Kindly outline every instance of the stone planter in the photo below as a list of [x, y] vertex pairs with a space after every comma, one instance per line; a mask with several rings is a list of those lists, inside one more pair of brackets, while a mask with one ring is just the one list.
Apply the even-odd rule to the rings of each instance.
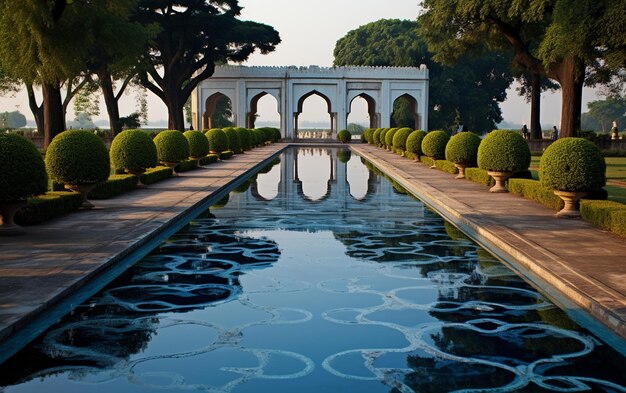
[[554, 190], [554, 194], [560, 197], [564, 202], [564, 208], [556, 214], [556, 218], [580, 218], [580, 213], [576, 206], [578, 201], [587, 194], [586, 192], [576, 191], [566, 191]]
[[173, 162], [165, 161], [161, 161], [160, 163], [172, 169], [173, 173], [172, 172], [172, 176], [179, 176], [175, 169], [175, 167], [179, 165], [181, 163], [179, 162]]
[[465, 164], [459, 163], [455, 163], [454, 166], [458, 169], [458, 173], [455, 179], [465, 179], [465, 174], [464, 170], [467, 166]]
[[436, 169], [436, 159], [431, 157], [428, 158], [431, 158], [432, 162], [431, 166], [428, 168], [432, 169]]
[[0, 229], [0, 236], [19, 235], [26, 233], [19, 225], [15, 224], [14, 219], [15, 214], [23, 207], [28, 204], [24, 201], [17, 201], [13, 202], [4, 203], [0, 204], [0, 214], [1, 218]]
[[505, 186], [505, 181], [513, 175], [513, 172], [492, 171], [488, 171], [488, 174], [495, 180], [495, 184], [489, 191], [493, 193], [504, 193], [509, 192]]
[[135, 175], [136, 176], [138, 180], [137, 187], [139, 188], [143, 188], [148, 187], [142, 183], [141, 180], [141, 175], [145, 173], [145, 169], [142, 168], [138, 169], [134, 169], [124, 168], [124, 171], [129, 174]]
[[64, 187], [69, 190], [80, 193], [82, 197], [82, 201], [81, 208], [84, 209], [90, 209], [95, 206], [89, 201], [87, 197], [89, 193], [98, 183], [91, 183], [93, 184], [73, 185], [69, 184], [65, 184]]

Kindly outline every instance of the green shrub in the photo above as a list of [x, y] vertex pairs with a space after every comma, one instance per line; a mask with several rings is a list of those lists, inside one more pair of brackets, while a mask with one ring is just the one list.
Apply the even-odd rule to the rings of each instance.
[[478, 157], [477, 161], [479, 168], [489, 171], [506, 172], [518, 172], [527, 170], [530, 164], [531, 156], [528, 144], [519, 133], [514, 131], [502, 130], [495, 130], [488, 134], [482, 141], [478, 150]]
[[543, 186], [539, 181], [531, 179], [519, 179], [513, 178], [508, 180], [507, 187], [510, 193], [535, 201], [545, 206], [554, 210], [561, 210], [564, 205], [562, 199], [555, 195], [553, 191]]
[[158, 158], [160, 162], [172, 162], [174, 163], [183, 161], [189, 157], [189, 145], [186, 138], [180, 131], [174, 130], [166, 130], [157, 134], [157, 136], [153, 139], [157, 149]]
[[54, 181], [65, 184], [80, 185], [98, 183], [108, 179], [110, 171], [109, 153], [101, 138], [88, 131], [80, 130], [69, 130], [58, 134], [52, 141], [48, 147], [45, 160], [47, 172]]
[[393, 138], [395, 134], [399, 129], [400, 128], [390, 128], [385, 134], [385, 146], [389, 149], [391, 149], [393, 146]]
[[148, 169], [144, 174], [140, 175], [140, 179], [142, 184], [147, 185], [153, 184], [171, 177], [173, 175], [173, 171], [170, 167], [158, 166], [157, 167]]
[[352, 136], [351, 135], [349, 131], [345, 130], [342, 130], [338, 132], [337, 137], [338, 141], [342, 143], [346, 143], [350, 142]]
[[233, 157], [234, 153], [233, 151], [229, 150], [228, 150], [220, 153], [219, 158], [221, 160], [227, 160]]
[[478, 168], [465, 168], [465, 178], [476, 183], [486, 186], [491, 187], [495, 186], [495, 181], [488, 173], [488, 171]]
[[206, 156], [201, 158], [198, 162], [199, 165], [206, 166], [204, 165], [209, 165], [218, 161], [219, 157], [217, 154], [210, 154]]
[[379, 136], [379, 146], [382, 147], [386, 147], [386, 134], [392, 129], [390, 128], [383, 128]]
[[237, 153], [238, 154], [242, 152], [241, 147], [241, 142], [238, 133], [234, 127], [228, 127], [223, 129], [228, 139], [228, 144], [229, 150], [233, 151], [233, 153]]
[[48, 185], [48, 181], [44, 161], [41, 155], [32, 142], [21, 136], [10, 133], [0, 133], [0, 203], [11, 202], [27, 198], [33, 195], [41, 194], [46, 192]]
[[352, 152], [348, 149], [342, 149], [337, 152], [337, 157], [339, 161], [345, 164], [346, 163], [350, 160]]
[[202, 132], [194, 130], [190, 130], [183, 133], [183, 134], [187, 140], [189, 147], [189, 157], [197, 160], [205, 156], [209, 153], [209, 143], [207, 138]]
[[479, 136], [471, 132], [461, 132], [451, 137], [445, 149], [445, 156], [448, 161], [469, 167], [475, 167], [477, 164], [477, 158], [478, 150], [481, 140]]
[[406, 149], [406, 143], [409, 136], [413, 131], [411, 128], [401, 128], [397, 131], [396, 131], [393, 137], [392, 144], [394, 148], [403, 151], [407, 150]]
[[107, 199], [133, 190], [136, 188], [138, 181], [138, 177], [130, 174], [119, 174], [115, 175], [111, 175], [108, 180], [97, 185], [88, 195], [88, 199]]
[[382, 128], [376, 128], [372, 134], [372, 144], [377, 146], [381, 144], [381, 140], [380, 137], [383, 130]]
[[374, 129], [370, 128], [367, 128], [362, 135], [362, 137], [366, 143], [371, 144], [373, 143], [373, 139]]
[[583, 199], [580, 202], [580, 212], [583, 219], [603, 229], [612, 231], [622, 235], [626, 234], [626, 222], [622, 221], [624, 216], [622, 215], [626, 214], [626, 204], [612, 201], [603, 201]]
[[247, 191], [250, 187], [251, 186], [251, 182], [250, 179], [244, 180], [241, 184], [234, 188], [232, 192], [237, 193], [243, 193]]
[[626, 211], [620, 210], [612, 213], [611, 216], [611, 229], [610, 227], [611, 232], [615, 233], [622, 236], [626, 236]]
[[44, 194], [29, 198], [27, 201], [27, 205], [18, 211], [15, 217], [15, 222], [20, 225], [31, 225], [43, 222], [50, 219], [69, 213], [78, 209], [82, 204], [82, 198], [81, 194], [72, 192], [48, 192]]
[[179, 163], [175, 168], [176, 173], [180, 172], [184, 172], [193, 170], [198, 168], [198, 160], [193, 159], [191, 160], [184, 160]]
[[251, 142], [252, 137], [250, 132], [248, 129], [239, 127], [235, 129], [238, 134], [241, 146], [241, 149], [244, 151], [250, 150], [252, 146], [252, 140]]
[[260, 129], [254, 129], [253, 128], [252, 133], [254, 140], [255, 146], [260, 146], [264, 145], [265, 141], [265, 133]]
[[541, 158], [539, 176], [541, 183], [547, 188], [564, 191], [585, 191], [598, 190], [606, 184], [606, 164], [601, 152], [594, 143], [582, 138], [563, 138], [554, 142], [546, 149]]
[[263, 135], [262, 139], [263, 143], [272, 141], [277, 136], [274, 128], [268, 127], [263, 127], [258, 129]]
[[416, 155], [418, 157], [424, 155], [422, 148], [422, 144], [423, 138], [428, 134], [424, 131], [420, 130], [416, 130], [411, 133], [407, 138], [406, 143], [406, 152]]
[[446, 132], [439, 130], [435, 131], [432, 131], [426, 134], [423, 139], [421, 147], [424, 154], [425, 155], [436, 160], [443, 159], [445, 158], [445, 154], [446, 146], [450, 138]]
[[273, 142], [277, 142], [281, 140], [282, 138], [282, 136], [280, 130], [277, 128], [269, 127], [271, 134], [270, 140]]
[[219, 153], [223, 151], [228, 150], [228, 138], [226, 134], [222, 129], [218, 129], [214, 128], [209, 130], [205, 132], [205, 136], [209, 143], [209, 150], [212, 152]]
[[[456, 174], [458, 171], [454, 163], [448, 161], [444, 159], [440, 160], [435, 160], [434, 162], [436, 168], [444, 172], [452, 174]], [[424, 165], [431, 166], [433, 165], [433, 159], [426, 156], [421, 156], [418, 160], [424, 164]]]
[[113, 139], [110, 149], [110, 156], [111, 166], [117, 170], [122, 170], [126, 169], [131, 173], [136, 172], [140, 172], [148, 168], [155, 167], [158, 163], [158, 159], [156, 146], [152, 139], [146, 132], [139, 130], [125, 130], [120, 133]]

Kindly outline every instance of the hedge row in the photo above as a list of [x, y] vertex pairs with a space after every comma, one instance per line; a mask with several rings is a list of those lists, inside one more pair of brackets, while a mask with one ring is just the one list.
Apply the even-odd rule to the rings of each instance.
[[153, 184], [171, 177], [173, 175], [173, 171], [171, 168], [160, 166], [156, 166], [158, 167], [148, 169], [145, 173], [140, 176], [140, 181], [141, 179], [142, 184], [147, 185]]
[[192, 159], [190, 160], [184, 160], [179, 163], [175, 168], [176, 173], [177, 172], [184, 172], [193, 170], [198, 168], [197, 161]]
[[554, 210], [561, 210], [564, 205], [562, 199], [555, 195], [553, 191], [543, 186], [539, 181], [530, 179], [509, 179], [508, 184], [508, 189], [511, 193], [540, 203]]
[[82, 203], [82, 198], [80, 194], [72, 192], [56, 192], [52, 191], [38, 196], [32, 197], [27, 200], [28, 205], [19, 210], [15, 217], [15, 222], [19, 225], [31, 225], [43, 222], [50, 219], [69, 213], [78, 209]]
[[110, 176], [107, 181], [99, 184], [88, 194], [88, 198], [96, 200], [101, 199], [107, 199], [133, 190], [137, 187], [138, 180], [137, 176], [128, 174], [116, 174]]
[[601, 228], [618, 234], [626, 237], [626, 205], [618, 202], [602, 200], [593, 200], [583, 199], [580, 203], [580, 212], [583, 219]]

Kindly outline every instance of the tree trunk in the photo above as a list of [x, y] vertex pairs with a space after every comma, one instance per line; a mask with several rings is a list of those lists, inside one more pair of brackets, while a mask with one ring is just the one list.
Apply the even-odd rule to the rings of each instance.
[[540, 116], [541, 110], [540, 106], [541, 100], [541, 80], [542, 76], [534, 72], [531, 76], [531, 122], [530, 126], [532, 139], [542, 139], [543, 137], [540, 121]]
[[168, 98], [166, 103], [168, 110], [168, 129], [173, 130], [178, 130], [184, 133], [185, 128], [183, 108], [185, 102], [181, 98], [179, 92], [172, 89], [168, 92], [164, 92], [166, 93]]
[[63, 110], [63, 101], [61, 97], [61, 93], [59, 83], [57, 82], [52, 84], [46, 83], [42, 84], [43, 104], [44, 146], [46, 149], [54, 137], [65, 129], [65, 120]]
[[103, 95], [109, 119], [110, 129], [114, 135], [116, 135], [121, 132], [121, 128], [119, 110], [118, 102], [114, 91], [111, 76], [105, 66], [97, 71], [98, 81]]
[[44, 134], [43, 105], [38, 105], [33, 88], [32, 84], [27, 84], [26, 88], [28, 96], [29, 104], [30, 109], [35, 119], [37, 130], [37, 132], [43, 135]]
[[557, 70], [558, 80], [561, 85], [562, 93], [561, 128], [559, 137], [563, 138], [576, 136], [581, 126], [582, 93], [584, 81], [585, 67], [580, 60], [569, 57], [564, 59]]

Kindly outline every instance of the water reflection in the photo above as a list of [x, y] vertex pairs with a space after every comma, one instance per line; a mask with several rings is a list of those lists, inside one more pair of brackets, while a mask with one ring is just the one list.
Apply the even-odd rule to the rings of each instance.
[[[1, 367], [0, 382], [6, 391], [90, 391], [169, 391], [196, 390], [212, 392], [248, 391], [425, 392], [474, 391], [506, 392], [531, 391], [625, 391], [626, 364], [624, 357], [575, 324], [566, 314], [451, 225], [375, 172], [366, 171], [359, 157], [336, 151], [292, 150], [241, 185], [208, 214], [198, 218], [106, 288]], [[316, 166], [304, 178], [313, 188], [297, 186], [305, 163]]]

